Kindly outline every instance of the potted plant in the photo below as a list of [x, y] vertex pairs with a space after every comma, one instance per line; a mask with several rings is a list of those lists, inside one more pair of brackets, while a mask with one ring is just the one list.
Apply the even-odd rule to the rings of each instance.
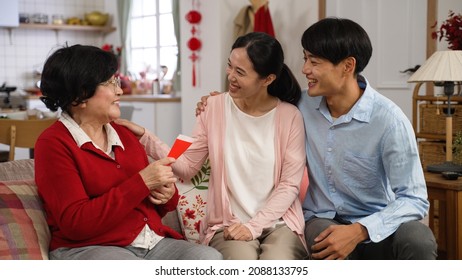
[[453, 162], [457, 164], [462, 164], [462, 131], [458, 131], [453, 141]]

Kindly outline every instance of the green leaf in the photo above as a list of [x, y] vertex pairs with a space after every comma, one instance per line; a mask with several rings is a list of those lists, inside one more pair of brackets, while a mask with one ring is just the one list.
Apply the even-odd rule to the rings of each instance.
[[191, 183], [195, 186], [199, 184], [200, 184], [200, 182], [199, 178], [196, 177], [198, 176], [194, 176], [191, 180]]

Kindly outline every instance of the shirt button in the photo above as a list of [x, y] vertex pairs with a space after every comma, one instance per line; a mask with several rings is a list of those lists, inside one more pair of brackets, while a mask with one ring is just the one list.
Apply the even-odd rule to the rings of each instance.
[[148, 218], [145, 217], [143, 220], [146, 222], [147, 220], [148, 222]]
[[381, 238], [381, 235], [377, 234], [379, 235], [376, 235], [376, 238], [379, 239]]
[[330, 152], [332, 151], [332, 148], [328, 148], [327, 151]]
[[339, 207], [338, 209], [342, 211], [343, 209], [343, 207]]
[[119, 165], [117, 165], [117, 168], [120, 169], [122, 167]]

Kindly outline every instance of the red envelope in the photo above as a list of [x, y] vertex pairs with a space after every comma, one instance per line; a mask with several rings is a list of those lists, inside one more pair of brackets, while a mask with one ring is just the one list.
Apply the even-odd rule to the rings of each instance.
[[176, 139], [167, 157], [171, 157], [176, 159], [184, 153], [189, 147], [192, 143], [194, 139], [191, 137], [184, 135], [180, 134]]

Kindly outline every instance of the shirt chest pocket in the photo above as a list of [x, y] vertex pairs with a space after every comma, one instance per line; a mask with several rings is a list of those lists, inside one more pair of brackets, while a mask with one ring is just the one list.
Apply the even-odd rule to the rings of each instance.
[[344, 159], [342, 168], [343, 174], [343, 181], [348, 187], [355, 188], [365, 190], [370, 190], [377, 186], [381, 185], [381, 172], [379, 172], [380, 161], [379, 157], [370, 157], [362, 155], [356, 155], [352, 153], [346, 153]]

